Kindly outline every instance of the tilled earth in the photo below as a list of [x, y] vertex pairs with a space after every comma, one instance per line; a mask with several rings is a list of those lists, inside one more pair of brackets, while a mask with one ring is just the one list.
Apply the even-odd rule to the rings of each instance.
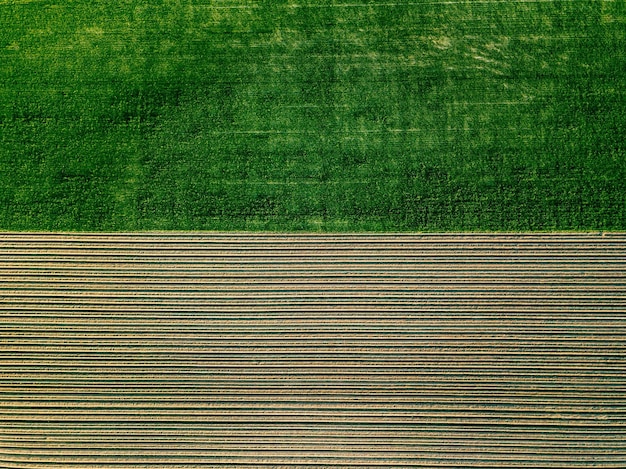
[[364, 235], [288, 235], [216, 233], [91, 234], [4, 234], [0, 235], [0, 465], [7, 468], [374, 467], [477, 467], [624, 468], [626, 461], [626, 234]]

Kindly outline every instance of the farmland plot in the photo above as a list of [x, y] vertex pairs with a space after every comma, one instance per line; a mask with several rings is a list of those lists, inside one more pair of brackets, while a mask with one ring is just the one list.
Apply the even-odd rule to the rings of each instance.
[[625, 79], [625, 9], [623, 0], [347, 2], [331, 1], [169, 1], [45, 2], [2, 1], [0, 10], [0, 228], [19, 230], [143, 230], [468, 231], [626, 230]]
[[622, 468], [626, 459], [626, 235], [412, 235], [122, 234], [68, 235], [50, 234], [2, 234], [0, 240], [0, 467], [11, 468], [366, 467], [461, 467]]

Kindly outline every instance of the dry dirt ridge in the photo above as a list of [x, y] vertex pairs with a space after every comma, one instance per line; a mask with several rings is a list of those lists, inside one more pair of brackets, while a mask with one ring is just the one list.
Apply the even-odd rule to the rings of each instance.
[[20, 234], [0, 233], [0, 468], [69, 468], [318, 467], [461, 467], [626, 468], [626, 234], [499, 235], [344, 235], [200, 234]]

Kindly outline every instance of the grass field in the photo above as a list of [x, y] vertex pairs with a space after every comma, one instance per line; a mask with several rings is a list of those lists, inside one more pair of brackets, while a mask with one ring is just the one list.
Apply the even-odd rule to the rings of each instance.
[[343, 2], [335, 1], [168, 1], [0, 0], [0, 230], [168, 230], [449, 231], [626, 230], [626, 8], [624, 0]]

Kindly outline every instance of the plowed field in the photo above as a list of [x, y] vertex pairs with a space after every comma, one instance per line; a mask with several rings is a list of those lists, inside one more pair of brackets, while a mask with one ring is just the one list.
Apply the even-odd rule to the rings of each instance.
[[626, 235], [344, 235], [194, 234], [80, 235], [0, 234], [0, 466], [5, 468], [378, 467], [463, 467], [622, 468], [626, 466]]

